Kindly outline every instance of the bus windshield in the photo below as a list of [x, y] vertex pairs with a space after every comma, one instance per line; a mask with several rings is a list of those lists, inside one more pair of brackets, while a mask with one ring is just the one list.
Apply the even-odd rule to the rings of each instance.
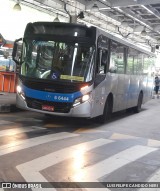
[[95, 50], [94, 46], [89, 45], [85, 44], [67, 42], [47, 41], [31, 40], [26, 39], [23, 44], [22, 62], [20, 74], [24, 76], [29, 77], [47, 80], [67, 80], [72, 81], [87, 82], [91, 81], [93, 76], [94, 60], [94, 54]]

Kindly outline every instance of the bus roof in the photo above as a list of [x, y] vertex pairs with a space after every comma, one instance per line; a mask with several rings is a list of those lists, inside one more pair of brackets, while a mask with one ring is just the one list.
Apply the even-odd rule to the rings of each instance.
[[38, 37], [36, 36], [42, 37], [45, 35], [49, 37], [50, 38], [56, 37], [57, 35], [57, 39], [59, 37], [64, 38], [66, 35], [67, 39], [69, 37], [71, 37], [71, 41], [74, 37], [77, 38], [81, 38], [82, 40], [84, 39], [92, 41], [92, 43], [94, 43], [96, 38], [96, 32], [95, 27], [88, 27], [85, 25], [81, 25], [73, 23], [52, 22], [51, 22], [36, 22], [32, 23], [28, 23], [25, 30], [24, 36], [25, 38], [30, 37], [28, 38], [34, 37]]

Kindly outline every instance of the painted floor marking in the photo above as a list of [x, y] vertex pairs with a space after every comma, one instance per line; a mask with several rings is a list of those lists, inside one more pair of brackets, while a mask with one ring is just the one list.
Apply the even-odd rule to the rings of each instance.
[[109, 138], [109, 139], [114, 140], [130, 140], [132, 139], [141, 141], [140, 140], [143, 142], [146, 142], [146, 146], [150, 147], [154, 147], [155, 149], [155, 147], [159, 148], [160, 146], [160, 141], [158, 140], [144, 138], [140, 137], [127, 135], [118, 133], [113, 133]]
[[25, 127], [21, 128], [23, 127], [18, 128], [14, 128], [5, 130], [1, 130], [0, 133], [0, 137], [7, 136], [15, 135], [18, 134], [28, 132], [35, 131], [43, 129], [45, 129], [45, 128], [34, 126], [30, 126], [32, 127]]
[[[99, 162], [94, 165], [90, 166], [80, 170], [79, 172], [72, 177], [70, 179], [76, 182], [97, 182], [99, 178], [103, 177], [103, 176], [113, 172], [114, 171], [125, 165], [126, 165], [152, 152], [157, 150], [157, 148], [152, 148], [145, 146], [137, 145], [116, 154], [104, 160]], [[92, 188], [86, 188], [86, 190], [93, 190]], [[99, 191], [99, 188], [95, 189], [94, 187], [94, 191]], [[103, 188], [100, 190], [110, 190], [106, 188], [103, 189]]]
[[[97, 147], [113, 142], [112, 140], [102, 139], [98, 139], [93, 141], [85, 142], [80, 144], [65, 148], [55, 152], [49, 154], [38, 158], [20, 165], [19, 165], [16, 167], [21, 174], [27, 182], [48, 182], [39, 172], [42, 170], [61, 162], [69, 158], [73, 158], [76, 160], [75, 162], [81, 158], [79, 157], [83, 157], [85, 153], [86, 152]], [[52, 188], [48, 188], [46, 189], [42, 189], [43, 191], [45, 190], [49, 191], [47, 190], [53, 191], [57, 189]], [[36, 191], [36, 189], [31, 189], [34, 190]]]
[[[151, 178], [147, 181], [149, 182], [155, 182], [155, 184], [160, 182], [160, 170], [159, 170], [154, 173], [156, 174], [153, 174]], [[147, 191], [160, 191], [160, 188], [147, 188]], [[142, 188], [140, 189], [138, 190], [140, 191], [146, 191], [146, 188]]]
[[139, 137], [129, 135], [117, 133], [113, 133], [110, 137], [110, 139], [114, 140], [118, 140], [131, 139], [138, 139]]
[[17, 151], [24, 149], [29, 148], [42, 144], [47, 143], [53, 141], [59, 140], [67, 138], [79, 136], [80, 135], [76, 134], [65, 132], [61, 132], [63, 133], [58, 133], [54, 134], [46, 135], [34, 138], [31, 138], [26, 140], [22, 140], [16, 141], [12, 143], [1, 146], [0, 147], [0, 156], [3, 155]]
[[14, 122], [2, 120], [0, 120], [0, 124], [2, 125], [13, 124]]
[[[98, 179], [98, 178], [110, 173], [119, 168], [142, 157], [145, 155], [149, 154], [149, 153], [157, 150], [156, 148], [152, 148], [144, 146], [139, 145], [135, 146], [134, 146], [116, 154], [96, 164], [86, 168], [87, 169], [82, 169], [80, 173], [83, 172], [83, 174], [86, 176], [82, 177], [81, 181], [85, 181], [87, 180], [89, 181]], [[94, 173], [95, 172], [97, 173]]]

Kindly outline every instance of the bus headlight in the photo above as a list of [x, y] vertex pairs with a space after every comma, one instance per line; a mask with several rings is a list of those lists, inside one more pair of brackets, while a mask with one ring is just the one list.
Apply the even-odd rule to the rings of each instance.
[[89, 100], [90, 98], [90, 94], [85, 94], [87, 95], [83, 95], [82, 97], [75, 99], [74, 104], [73, 102], [73, 107], [80, 105], [80, 104], [85, 102]]
[[83, 96], [82, 97], [82, 102], [88, 101], [90, 97], [90, 96], [91, 95], [87, 94]]
[[17, 88], [17, 92], [21, 97], [24, 101], [25, 99], [25, 95], [21, 87], [21, 86], [18, 85]]

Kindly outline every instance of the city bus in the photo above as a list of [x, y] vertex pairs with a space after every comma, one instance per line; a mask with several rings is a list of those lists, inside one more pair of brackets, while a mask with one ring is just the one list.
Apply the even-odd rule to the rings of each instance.
[[108, 33], [95, 27], [72, 23], [48, 22], [35, 22], [27, 24], [22, 41], [21, 50], [18, 45], [18, 39], [14, 45], [13, 56], [19, 70], [19, 77], [17, 87], [17, 94], [16, 99], [17, 107], [28, 110], [51, 115], [62, 116], [88, 118], [96, 118], [99, 122], [104, 123], [110, 118], [112, 113], [117, 111], [124, 110], [131, 108], [135, 112], [139, 113], [142, 105], [152, 97], [153, 81], [150, 70], [154, 64], [154, 54], [135, 45], [125, 40]]

